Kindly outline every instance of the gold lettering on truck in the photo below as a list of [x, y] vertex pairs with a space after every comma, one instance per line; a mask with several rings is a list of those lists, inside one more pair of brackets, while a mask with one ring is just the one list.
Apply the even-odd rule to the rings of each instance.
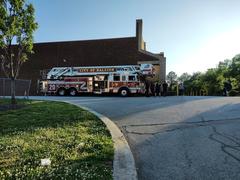
[[116, 71], [115, 68], [82, 68], [77, 71], [81, 73], [96, 72], [115, 72]]

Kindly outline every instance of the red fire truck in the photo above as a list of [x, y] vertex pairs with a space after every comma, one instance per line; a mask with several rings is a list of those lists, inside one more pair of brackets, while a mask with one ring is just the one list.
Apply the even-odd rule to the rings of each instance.
[[50, 70], [47, 75], [47, 80], [40, 80], [40, 91], [45, 94], [55, 94], [61, 96], [69, 95], [72, 96], [83, 93], [92, 93], [96, 94], [111, 93], [117, 93], [122, 96], [128, 96], [129, 94], [140, 93], [144, 93], [145, 89], [144, 84], [140, 77], [149, 76], [154, 75], [154, 70], [153, 65], [149, 64], [144, 64], [140, 65], [133, 65], [111, 66], [100, 66], [78, 67], [55, 67]]

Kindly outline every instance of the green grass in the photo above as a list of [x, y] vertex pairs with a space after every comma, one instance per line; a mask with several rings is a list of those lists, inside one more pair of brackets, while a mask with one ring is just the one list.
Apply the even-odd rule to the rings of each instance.
[[[0, 179], [95, 179], [112, 179], [113, 142], [107, 129], [101, 121], [95, 116], [86, 111], [79, 108], [73, 105], [59, 102], [29, 101], [22, 100], [18, 103], [25, 105], [23, 108], [15, 110], [0, 111]], [[51, 162], [51, 166], [41, 166], [40, 160], [45, 158], [50, 158]], [[4, 100], [0, 99], [0, 105], [8, 103], [8, 100]]]

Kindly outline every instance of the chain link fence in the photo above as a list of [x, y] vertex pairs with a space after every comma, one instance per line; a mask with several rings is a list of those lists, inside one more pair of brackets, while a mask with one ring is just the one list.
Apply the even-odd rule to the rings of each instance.
[[[31, 80], [27, 80], [17, 79], [15, 81], [15, 91], [16, 89], [15, 94], [17, 96], [23, 96], [27, 97], [29, 96], [29, 92], [31, 84]], [[7, 96], [11, 96], [11, 79], [5, 78], [0, 78], [0, 96], [4, 97]]]

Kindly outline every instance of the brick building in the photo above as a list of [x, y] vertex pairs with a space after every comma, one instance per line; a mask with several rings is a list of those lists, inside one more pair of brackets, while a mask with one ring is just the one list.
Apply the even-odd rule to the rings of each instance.
[[24, 79], [31, 79], [32, 81], [30, 92], [31, 95], [35, 95], [37, 92], [37, 82], [39, 78], [40, 80], [42, 74], [44, 74], [45, 70], [50, 69], [57, 66], [61, 67], [64, 66], [91, 66], [106, 65], [104, 66], [113, 65], [131, 65], [149, 63], [154, 64], [155, 68], [157, 71], [156, 79], [161, 81], [165, 80], [166, 70], [166, 58], [164, 57], [164, 53], [155, 54], [147, 51], [146, 48], [146, 44], [143, 40], [142, 33], [142, 20], [136, 20], [136, 35], [132, 37], [105, 39], [94, 40], [78, 41], [57, 42], [37, 43], [34, 44], [34, 51], [35, 53], [29, 56], [29, 61], [28, 61], [22, 65], [20, 74], [19, 78]]

